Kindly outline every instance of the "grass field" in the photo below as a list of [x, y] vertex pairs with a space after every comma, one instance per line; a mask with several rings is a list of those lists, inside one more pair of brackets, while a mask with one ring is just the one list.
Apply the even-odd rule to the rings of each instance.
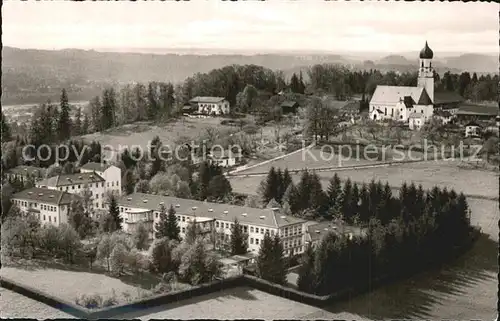
[[139, 277], [129, 277], [125, 276], [119, 279], [102, 274], [83, 271], [65, 270], [58, 268], [43, 267], [29, 263], [23, 264], [9, 264], [9, 266], [3, 266], [0, 272], [0, 276], [8, 278], [22, 285], [26, 285], [37, 289], [51, 295], [65, 300], [74, 303], [76, 298], [82, 295], [91, 295], [96, 294], [108, 299], [114, 292], [119, 302], [126, 302], [122, 292], [128, 292], [132, 298], [136, 297], [140, 292], [148, 291], [160, 281], [150, 277], [142, 279]]
[[[398, 188], [405, 181], [409, 183], [413, 182], [417, 185], [421, 183], [425, 190], [431, 188], [435, 185], [454, 189], [458, 192], [462, 192], [467, 195], [477, 195], [487, 197], [498, 197], [498, 173], [482, 170], [478, 170], [464, 169], [459, 167], [457, 162], [453, 161], [427, 161], [383, 167], [379, 167], [360, 169], [351, 169], [335, 171], [322, 171], [318, 173], [325, 187], [328, 185], [328, 181], [336, 172], [342, 180], [349, 178], [353, 181], [358, 182], [369, 182], [373, 179], [377, 181], [389, 182], [389, 185]], [[240, 193], [255, 194], [258, 186], [265, 177], [259, 176], [242, 177], [229, 177], [229, 179], [234, 191]], [[294, 181], [298, 181], [300, 174], [293, 175]], [[240, 175], [249, 174], [246, 170], [237, 174]]]

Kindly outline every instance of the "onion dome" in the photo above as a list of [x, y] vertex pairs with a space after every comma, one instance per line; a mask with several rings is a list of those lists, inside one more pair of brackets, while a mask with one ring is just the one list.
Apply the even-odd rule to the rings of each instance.
[[433, 57], [433, 52], [429, 47], [426, 40], [425, 46], [420, 52], [420, 59], [432, 59]]

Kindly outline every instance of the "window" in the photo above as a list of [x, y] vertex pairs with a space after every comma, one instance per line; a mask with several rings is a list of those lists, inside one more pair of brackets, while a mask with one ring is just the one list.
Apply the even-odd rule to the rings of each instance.
[[112, 187], [114, 187], [114, 182], [112, 182]]
[[66, 186], [66, 190], [67, 192], [69, 188], [67, 187], [69, 186]]
[[254, 244], [254, 239], [252, 238], [250, 238], [250, 244]]
[[54, 217], [54, 222], [56, 222], [56, 217]]
[[276, 231], [272, 230], [271, 231], [271, 236], [274, 236], [274, 232]]
[[155, 214], [156, 218], [160, 217], [159, 216], [159, 213], [157, 211]]
[[46, 220], [46, 216], [44, 214], [43, 216], [43, 220], [45, 221]]
[[261, 234], [264, 234], [264, 228], [261, 228], [260, 231]]
[[185, 233], [185, 227], [182, 227], [182, 233]]
[[248, 231], [248, 226], [245, 225], [244, 228], [244, 232], [247, 233]]
[[259, 245], [259, 239], [256, 238], [255, 240], [255, 244], [258, 245]]
[[391, 116], [394, 116], [394, 109], [391, 109]]
[[229, 228], [229, 223], [225, 223], [225, 227], [226, 229]]
[[387, 107], [385, 107], [384, 115], [387, 115]]
[[78, 189], [82, 188], [81, 187], [81, 185], [78, 185]]
[[250, 228], [250, 232], [253, 233], [254, 232], [254, 228], [252, 225]]
[[101, 197], [104, 198], [104, 193], [103, 194], [102, 192]]
[[76, 189], [75, 188], [74, 184], [72, 187], [71, 185], [72, 190]]
[[182, 222], [185, 222], [185, 216], [182, 216]]
[[102, 182], [102, 187], [104, 187], [104, 182]]
[[49, 216], [49, 222], [53, 222], [51, 220], [51, 216]]
[[219, 228], [219, 223], [220, 222], [216, 221], [216, 228]]
[[97, 201], [95, 204], [95, 206], [96, 208], [100, 207], [97, 205], [99, 205]]
[[269, 229], [266, 229], [266, 234], [269, 234]]

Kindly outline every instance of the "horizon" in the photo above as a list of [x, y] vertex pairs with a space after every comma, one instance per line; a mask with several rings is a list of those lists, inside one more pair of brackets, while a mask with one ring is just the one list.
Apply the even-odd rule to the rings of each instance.
[[73, 49], [113, 52], [156, 51], [188, 51], [192, 54], [202, 54], [195, 51], [218, 51], [224, 54], [244, 54], [291, 53], [352, 55], [365, 54], [397, 55], [418, 52], [427, 40], [434, 51], [449, 54], [494, 54], [498, 52], [498, 18], [490, 3], [454, 3], [451, 11], [448, 3], [434, 2], [400, 3], [330, 2], [311, 0], [307, 5], [297, 2], [180, 2], [141, 2], [140, 6], [134, 2], [5, 2], [3, 8], [3, 46], [25, 49], [54, 50]]

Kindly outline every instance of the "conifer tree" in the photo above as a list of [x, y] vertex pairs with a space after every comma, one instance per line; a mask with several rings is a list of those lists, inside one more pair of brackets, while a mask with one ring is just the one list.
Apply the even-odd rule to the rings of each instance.
[[342, 189], [341, 180], [336, 172], [333, 177], [330, 179], [329, 184], [327, 191], [329, 211], [329, 217], [332, 217], [338, 214], [341, 210], [341, 203]]
[[70, 108], [67, 93], [63, 87], [60, 99], [60, 108], [57, 131], [59, 141], [63, 141], [69, 139], [71, 134], [71, 129]]
[[274, 261], [272, 266], [273, 268], [273, 273], [270, 281], [282, 285], [286, 284], [286, 277], [287, 273], [286, 269], [285, 262], [284, 250], [283, 245], [278, 234], [275, 234], [273, 240], [272, 252], [273, 260]]
[[272, 273], [274, 261], [273, 258], [274, 253], [273, 252], [273, 239], [266, 233], [261, 243], [257, 260], [257, 273], [259, 277], [265, 280], [272, 281]]
[[246, 254], [247, 252], [247, 246], [246, 237], [239, 222], [236, 217], [232, 226], [231, 231], [231, 237], [230, 241], [231, 249], [231, 255], [237, 255]]
[[299, 267], [297, 285], [299, 290], [304, 292], [311, 293], [313, 289], [312, 287], [313, 283], [314, 254], [314, 249], [313, 251], [312, 245], [308, 244], [305, 249], [304, 253], [302, 254], [301, 261], [301, 266]]
[[117, 230], [121, 230], [122, 228], [123, 219], [120, 214], [119, 208], [117, 202], [116, 197], [113, 193], [110, 197], [109, 201], [109, 216], [113, 224], [112, 227], [113, 225], [111, 232], [114, 232], [113, 227]]
[[4, 114], [3, 115], [3, 110], [1, 113], [1, 136], [2, 142], [6, 142], [11, 140], [12, 139], [12, 135], [11, 131]]

